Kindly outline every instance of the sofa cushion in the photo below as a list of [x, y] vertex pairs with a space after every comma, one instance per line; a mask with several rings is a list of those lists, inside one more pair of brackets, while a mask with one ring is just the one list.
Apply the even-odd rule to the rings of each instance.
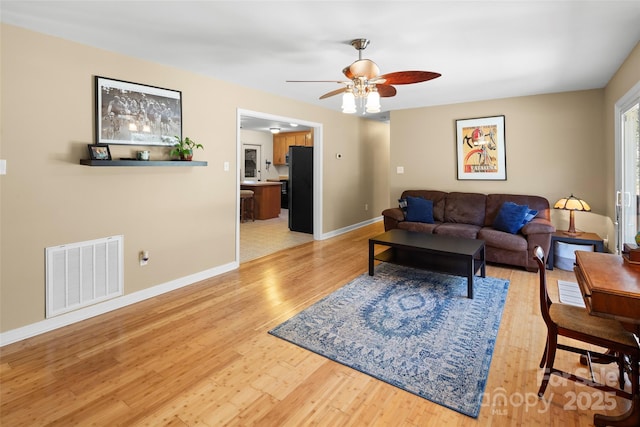
[[528, 206], [519, 205], [512, 202], [504, 202], [493, 223], [493, 227], [498, 230], [514, 234], [518, 232], [523, 227], [525, 218], [529, 211]]
[[434, 223], [433, 212], [433, 201], [418, 197], [407, 196], [407, 204], [406, 221], [415, 222], [430, 223]]
[[443, 222], [444, 220], [445, 197], [446, 197], [448, 193], [442, 191], [432, 190], [406, 190], [402, 193], [401, 198], [405, 198], [409, 196], [416, 197], [421, 197], [425, 199], [433, 201], [433, 216], [435, 222]]
[[437, 223], [427, 223], [415, 222], [403, 221], [398, 223], [397, 228], [406, 230], [411, 231], [421, 232], [425, 233], [432, 234], [435, 228], [437, 228], [441, 223], [435, 222]]
[[440, 234], [459, 237], [474, 239], [477, 237], [477, 234], [481, 227], [474, 225], [470, 224], [454, 223], [443, 223], [438, 225], [433, 232], [435, 234]]
[[472, 193], [452, 192], [447, 195], [445, 206], [444, 222], [449, 223], [455, 223], [470, 224], [480, 226], [484, 226], [485, 218], [486, 195], [478, 193]]
[[483, 227], [478, 233], [477, 238], [485, 241], [485, 245], [493, 247], [513, 251], [527, 251], [528, 245], [527, 239], [522, 234], [513, 234], [497, 230], [491, 227]]

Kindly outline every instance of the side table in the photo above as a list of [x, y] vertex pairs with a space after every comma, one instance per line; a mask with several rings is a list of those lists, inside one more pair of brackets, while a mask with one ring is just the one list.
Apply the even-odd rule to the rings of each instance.
[[551, 235], [551, 241], [549, 253], [547, 259], [547, 270], [553, 270], [554, 266], [554, 262], [555, 242], [561, 242], [570, 244], [585, 245], [594, 245], [594, 252], [604, 252], [604, 243], [602, 238], [598, 235], [594, 233], [584, 232], [576, 236], [568, 236], [562, 231], [557, 231]]

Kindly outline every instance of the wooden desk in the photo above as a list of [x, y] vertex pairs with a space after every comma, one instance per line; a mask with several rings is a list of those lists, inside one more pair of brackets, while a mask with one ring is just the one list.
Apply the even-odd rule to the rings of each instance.
[[593, 315], [617, 319], [628, 326], [630, 330], [638, 334], [640, 326], [640, 266], [631, 265], [624, 261], [621, 256], [612, 254], [581, 251], [576, 251], [576, 265], [574, 269], [579, 284], [588, 310]]
[[[630, 265], [621, 256], [604, 253], [576, 251], [576, 264], [574, 269], [587, 309], [591, 315], [616, 319], [620, 321], [626, 328], [635, 333], [636, 337], [640, 336], [640, 266]], [[630, 409], [621, 416], [604, 416], [597, 413], [594, 417], [594, 425], [599, 426], [606, 425], [631, 427], [640, 425], [640, 393], [636, 393], [632, 400]]]
[[254, 193], [254, 208], [255, 218], [259, 220], [269, 219], [278, 217], [280, 213], [281, 197], [281, 192], [282, 184], [279, 182], [266, 182], [262, 181], [250, 182], [241, 182], [241, 189], [252, 190]]

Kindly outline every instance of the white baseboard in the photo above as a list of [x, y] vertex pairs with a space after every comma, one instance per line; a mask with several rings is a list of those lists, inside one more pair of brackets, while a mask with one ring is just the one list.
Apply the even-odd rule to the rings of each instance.
[[53, 330], [133, 304], [219, 275], [238, 268], [239, 262], [233, 262], [171, 281], [101, 303], [41, 321], [19, 328], [5, 332], [0, 334], [0, 347]]
[[329, 238], [335, 237], [339, 235], [344, 234], [351, 231], [382, 221], [384, 217], [381, 216], [355, 224], [336, 230], [326, 233], [322, 235], [320, 240], [325, 240]]

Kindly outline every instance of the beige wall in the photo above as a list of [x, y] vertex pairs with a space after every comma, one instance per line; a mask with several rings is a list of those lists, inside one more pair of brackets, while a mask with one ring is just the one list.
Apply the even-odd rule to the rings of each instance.
[[[354, 177], [367, 176], [375, 167], [367, 162], [384, 158], [385, 153], [362, 160], [360, 153], [368, 150], [367, 141], [361, 140], [362, 119], [231, 84], [196, 74], [81, 45], [3, 24], [1, 28], [1, 127], [0, 155], [7, 160], [8, 174], [0, 177], [1, 260], [0, 271], [0, 331], [5, 332], [44, 320], [44, 251], [46, 247], [116, 235], [124, 235], [125, 295], [235, 262], [236, 190], [238, 172], [236, 168], [236, 109], [256, 111], [323, 124], [324, 138], [324, 214], [323, 232], [327, 233], [379, 216], [381, 205], [365, 212], [359, 194], [371, 192], [371, 181]], [[205, 145], [205, 151], [196, 151], [196, 160], [208, 161], [209, 167], [158, 167], [98, 168], [79, 165], [79, 159], [87, 157], [87, 144], [93, 142], [94, 75], [141, 83], [183, 91], [183, 134]], [[130, 156], [136, 148], [111, 146], [113, 157]], [[143, 249], [150, 251], [150, 263], [143, 268], [138, 265], [138, 252]], [[387, 187], [372, 190], [378, 199], [389, 193]], [[150, 156], [157, 158], [167, 150], [154, 147]], [[346, 154], [341, 161], [334, 158], [337, 150]], [[231, 162], [231, 171], [223, 171], [224, 161]]]
[[[403, 189], [416, 188], [492, 193], [534, 194], [546, 197], [552, 203], [559, 198], [573, 193], [589, 202], [596, 213], [604, 213], [606, 209], [604, 170], [602, 160], [605, 154], [603, 139], [603, 89], [534, 96], [520, 97], [391, 112], [391, 120], [390, 203], [394, 203]], [[507, 181], [473, 181], [456, 179], [455, 120], [504, 114], [507, 173]], [[396, 166], [404, 166], [404, 175], [396, 174]]]
[[[610, 242], [610, 248], [614, 247], [614, 227], [615, 174], [614, 109], [615, 103], [640, 81], [640, 43], [632, 51], [604, 89], [512, 98], [397, 111], [391, 113], [390, 202], [393, 206], [402, 190], [409, 188], [429, 188], [447, 191], [465, 191], [537, 194], [546, 197], [552, 203], [560, 197], [573, 193], [591, 203], [592, 213], [576, 213], [576, 224], [579, 229], [595, 231]], [[456, 180], [455, 120], [505, 114], [507, 169], [507, 181], [460, 181]], [[566, 212], [552, 210], [552, 221], [557, 228], [566, 229], [569, 223]], [[396, 166], [405, 166], [405, 175], [396, 174]]]
[[[637, 46], [606, 89], [514, 98], [397, 111], [392, 113], [392, 125], [372, 122], [176, 69], [84, 46], [10, 26], [1, 25], [0, 158], [7, 159], [8, 174], [0, 178], [0, 333], [44, 320], [44, 247], [121, 234], [125, 236], [125, 294], [129, 294], [235, 261], [236, 189], [236, 116], [238, 108], [323, 124], [323, 234], [376, 218], [406, 188], [434, 188], [450, 191], [533, 193], [553, 200], [572, 192], [590, 202], [596, 216], [609, 214], [613, 176], [613, 143], [611, 111], [616, 100], [638, 81], [640, 50]], [[79, 159], [86, 158], [86, 144], [93, 142], [93, 76], [97, 75], [181, 90], [183, 98], [183, 133], [206, 145], [195, 157], [210, 162], [207, 168], [92, 168], [79, 165]], [[455, 173], [455, 120], [492, 115], [506, 115], [507, 181], [457, 181]], [[147, 267], [138, 267], [137, 254], [142, 248], [150, 251], [151, 261]], [[128, 156], [136, 149], [112, 145], [113, 157]], [[396, 175], [396, 166], [405, 166], [405, 175]], [[225, 160], [232, 165], [230, 172], [222, 171]], [[152, 157], [158, 157], [163, 150], [152, 148]]]

